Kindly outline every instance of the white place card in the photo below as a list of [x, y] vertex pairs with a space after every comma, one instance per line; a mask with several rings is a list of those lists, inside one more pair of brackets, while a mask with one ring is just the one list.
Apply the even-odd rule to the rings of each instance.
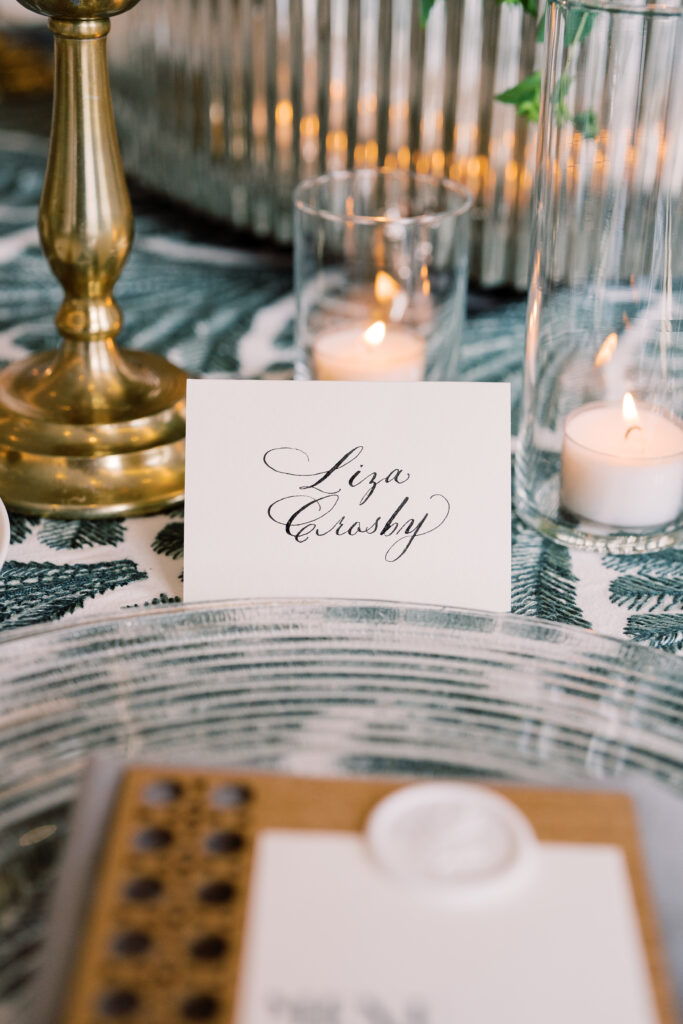
[[510, 610], [510, 391], [508, 383], [442, 383], [394, 384], [193, 380], [188, 382], [184, 595], [186, 601], [246, 598], [343, 598], [431, 603], [495, 611]]

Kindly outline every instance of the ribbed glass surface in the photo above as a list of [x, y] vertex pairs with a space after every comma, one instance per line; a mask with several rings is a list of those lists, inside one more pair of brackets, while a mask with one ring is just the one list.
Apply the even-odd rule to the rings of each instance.
[[683, 794], [683, 704], [680, 660], [581, 630], [523, 618], [422, 607], [336, 602], [273, 602], [182, 607], [72, 626], [29, 630], [0, 643], [0, 758], [0, 1021], [17, 1020], [42, 929], [42, 906], [78, 774], [93, 751], [126, 758], [190, 759], [302, 774], [354, 775], [375, 773], [513, 778], [535, 784], [658, 779], [671, 791]]
[[477, 196], [471, 262], [472, 275], [484, 285], [511, 283], [522, 289], [527, 285], [530, 199], [536, 153], [536, 126], [517, 118], [515, 109], [492, 98], [530, 73], [540, 58], [534, 21], [517, 6], [489, 0], [442, 0], [434, 5], [425, 29], [420, 24], [421, 0], [146, 0], [114, 23], [109, 43], [112, 82], [125, 162], [144, 181], [209, 212], [284, 242], [291, 238], [291, 192], [299, 179], [346, 167], [388, 166], [448, 176], [468, 186]]

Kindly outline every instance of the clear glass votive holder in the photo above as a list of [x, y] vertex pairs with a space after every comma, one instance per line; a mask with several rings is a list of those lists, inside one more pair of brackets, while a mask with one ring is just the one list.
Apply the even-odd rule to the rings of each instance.
[[549, 0], [545, 21], [546, 56], [541, 103], [535, 220], [527, 319], [526, 368], [516, 476], [516, 506], [521, 518], [555, 541], [592, 550], [628, 554], [670, 546], [683, 539], [683, 58], [683, 7], [661, 3]]
[[294, 374], [300, 379], [376, 381], [454, 380], [465, 311], [468, 274], [469, 227], [472, 197], [467, 189], [449, 180], [397, 170], [363, 169], [330, 173], [301, 183], [294, 192], [294, 274], [297, 305], [296, 332], [298, 359]]

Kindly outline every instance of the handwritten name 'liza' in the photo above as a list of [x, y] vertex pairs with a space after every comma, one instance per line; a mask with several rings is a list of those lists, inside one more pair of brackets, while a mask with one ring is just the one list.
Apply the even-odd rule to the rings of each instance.
[[[300, 484], [296, 493], [276, 500], [268, 508], [268, 516], [274, 522], [285, 527], [285, 532], [299, 543], [303, 543], [311, 537], [373, 535], [394, 538], [385, 555], [385, 561], [396, 562], [404, 555], [417, 538], [433, 532], [444, 524], [450, 513], [450, 504], [443, 494], [430, 495], [428, 510], [414, 513], [402, 519], [402, 514], [412, 499], [410, 495], [405, 495], [388, 515], [381, 514], [366, 522], [343, 515], [336, 517], [333, 513], [341, 499], [344, 485], [352, 489], [360, 488], [358, 506], [365, 506], [373, 497], [380, 486], [386, 484], [405, 486], [411, 478], [409, 472], [396, 467], [383, 476], [375, 471], [363, 473], [364, 465], [358, 462], [365, 448], [359, 445], [351, 449], [325, 469], [312, 472], [308, 469], [310, 458], [304, 450], [288, 447], [270, 449], [263, 457], [264, 464], [276, 473], [311, 482]], [[306, 470], [296, 469], [302, 458], [306, 465]], [[348, 477], [343, 470], [355, 466]]]

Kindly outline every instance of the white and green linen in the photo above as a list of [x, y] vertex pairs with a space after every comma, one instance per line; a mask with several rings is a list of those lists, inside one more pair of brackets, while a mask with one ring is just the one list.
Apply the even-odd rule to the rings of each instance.
[[[245, 376], [285, 376], [290, 369], [294, 305], [289, 254], [230, 236], [224, 230], [144, 199], [135, 202], [137, 240], [116, 292], [126, 317], [121, 340], [126, 347], [160, 351], [193, 373]], [[12, 514], [9, 558], [0, 572], [0, 629], [91, 615], [110, 615], [123, 609], [180, 601], [182, 590], [183, 524], [182, 509], [167, 514], [105, 522], [45, 520]], [[513, 612], [581, 626], [673, 652], [683, 652], [683, 549], [630, 557], [570, 552], [543, 539], [513, 516]], [[28, 134], [0, 132], [0, 366], [55, 343], [53, 316], [62, 296], [39, 248], [36, 219], [45, 160], [44, 141]], [[490, 299], [474, 295], [461, 360], [464, 378], [513, 381], [513, 430], [518, 414], [523, 356], [524, 302], [514, 297]]]

